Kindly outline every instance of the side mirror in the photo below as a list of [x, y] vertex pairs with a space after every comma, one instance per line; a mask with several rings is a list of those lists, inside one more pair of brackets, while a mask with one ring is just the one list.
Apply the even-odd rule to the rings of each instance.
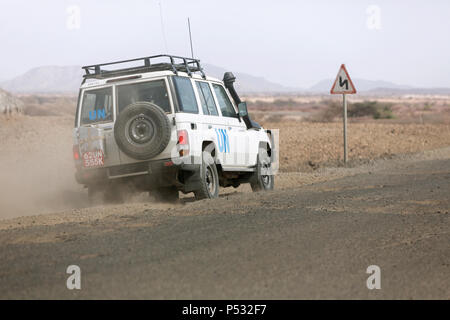
[[239, 116], [242, 117], [248, 116], [248, 111], [246, 102], [240, 102], [238, 106]]

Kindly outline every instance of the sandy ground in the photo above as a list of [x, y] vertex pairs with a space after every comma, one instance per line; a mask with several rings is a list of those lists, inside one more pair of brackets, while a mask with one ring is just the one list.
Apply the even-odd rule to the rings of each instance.
[[[195, 201], [188, 195], [175, 205], [150, 202], [146, 196], [138, 195], [126, 204], [88, 207], [86, 190], [75, 183], [72, 156], [72, 118], [68, 116], [22, 117], [14, 119], [0, 119], [0, 286], [2, 299], [36, 298], [81, 299], [99, 298], [200, 299], [240, 298], [245, 299], [355, 299], [449, 299], [449, 226], [450, 143], [448, 126], [374, 123], [351, 123], [349, 128], [353, 134], [349, 165], [343, 166], [339, 161], [341, 144], [339, 123], [274, 122], [266, 127], [281, 128], [281, 171], [276, 178], [276, 190], [268, 193], [252, 193], [248, 185], [223, 190], [219, 199]], [[66, 267], [73, 263], [82, 267], [82, 291], [66, 289]], [[374, 263], [382, 269], [382, 290], [368, 290], [366, 268]]]
[[[319, 169], [321, 182], [269, 192], [227, 194], [218, 199], [189, 202], [181, 206], [157, 206], [148, 202], [65, 211], [55, 214], [0, 221], [0, 289], [1, 299], [297, 299], [450, 299], [449, 197], [450, 179], [450, 147], [409, 156], [397, 156], [388, 160], [379, 160], [352, 168]], [[66, 267], [75, 264], [81, 268], [81, 290], [68, 290]], [[381, 271], [381, 290], [368, 290], [366, 283], [368, 276], [366, 271], [369, 265], [378, 265]]]
[[[74, 168], [72, 158], [72, 116], [22, 116], [11, 119], [0, 118], [0, 220], [22, 216], [76, 210], [88, 207], [86, 190], [74, 181]], [[281, 171], [277, 178], [276, 189], [288, 188], [342, 176], [343, 172], [342, 167], [342, 129], [340, 123], [313, 123], [289, 121], [280, 123], [263, 123], [266, 128], [280, 129], [280, 151]], [[368, 123], [349, 123], [349, 149], [350, 163], [346, 166], [351, 167], [370, 162], [377, 158], [389, 158], [396, 154], [411, 153], [443, 147], [450, 145], [450, 125], [436, 124], [437, 125]], [[250, 188], [245, 185], [237, 189], [229, 188], [222, 191], [223, 195], [238, 192], [250, 192]], [[134, 202], [146, 202], [147, 198], [141, 195], [131, 200]], [[86, 211], [95, 216], [96, 208], [91, 208]], [[146, 204], [153, 206], [166, 206], [163, 204]]]

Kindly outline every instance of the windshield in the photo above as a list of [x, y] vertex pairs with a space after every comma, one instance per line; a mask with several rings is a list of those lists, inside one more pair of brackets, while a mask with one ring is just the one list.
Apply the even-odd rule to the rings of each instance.
[[80, 124], [83, 125], [102, 122], [109, 122], [113, 120], [113, 108], [112, 91], [112, 87], [108, 87], [106, 88], [84, 91], [83, 98], [81, 113], [81, 117]]
[[117, 86], [117, 97], [118, 111], [119, 113], [129, 105], [136, 102], [141, 101], [145, 101], [150, 102], [160, 107], [166, 112], [170, 113], [171, 109], [167, 90], [166, 85], [164, 80], [155, 80], [155, 81], [136, 83], [131, 84], [127, 85], [123, 85]]

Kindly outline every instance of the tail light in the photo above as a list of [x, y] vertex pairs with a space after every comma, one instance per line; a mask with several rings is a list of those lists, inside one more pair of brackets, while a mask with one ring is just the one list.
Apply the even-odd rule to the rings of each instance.
[[73, 156], [74, 160], [80, 160], [79, 146], [78, 145], [74, 145], [73, 148]]
[[177, 132], [178, 136], [178, 140], [177, 144], [178, 146], [178, 150], [180, 157], [187, 156], [189, 153], [189, 138], [187, 130], [180, 130]]
[[181, 145], [187, 145], [189, 142], [188, 134], [187, 130], [179, 130], [178, 133], [178, 144]]

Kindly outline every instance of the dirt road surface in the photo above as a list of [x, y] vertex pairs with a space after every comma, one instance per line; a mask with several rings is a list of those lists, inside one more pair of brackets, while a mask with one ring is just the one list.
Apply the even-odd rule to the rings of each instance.
[[[307, 175], [278, 177], [281, 184], [291, 181], [288, 187], [265, 193], [240, 192], [224, 195], [218, 199], [173, 205], [137, 203], [105, 207], [78, 209], [48, 215], [23, 217], [0, 222], [0, 298], [75, 299], [79, 298], [220, 299], [265, 299], [366, 298], [371, 299], [450, 298], [450, 148], [410, 156], [378, 161], [358, 167], [321, 171], [312, 183], [300, 183]], [[81, 267], [81, 290], [68, 290], [66, 269], [70, 264]], [[367, 290], [367, 269], [371, 264], [381, 267], [381, 290]]]

